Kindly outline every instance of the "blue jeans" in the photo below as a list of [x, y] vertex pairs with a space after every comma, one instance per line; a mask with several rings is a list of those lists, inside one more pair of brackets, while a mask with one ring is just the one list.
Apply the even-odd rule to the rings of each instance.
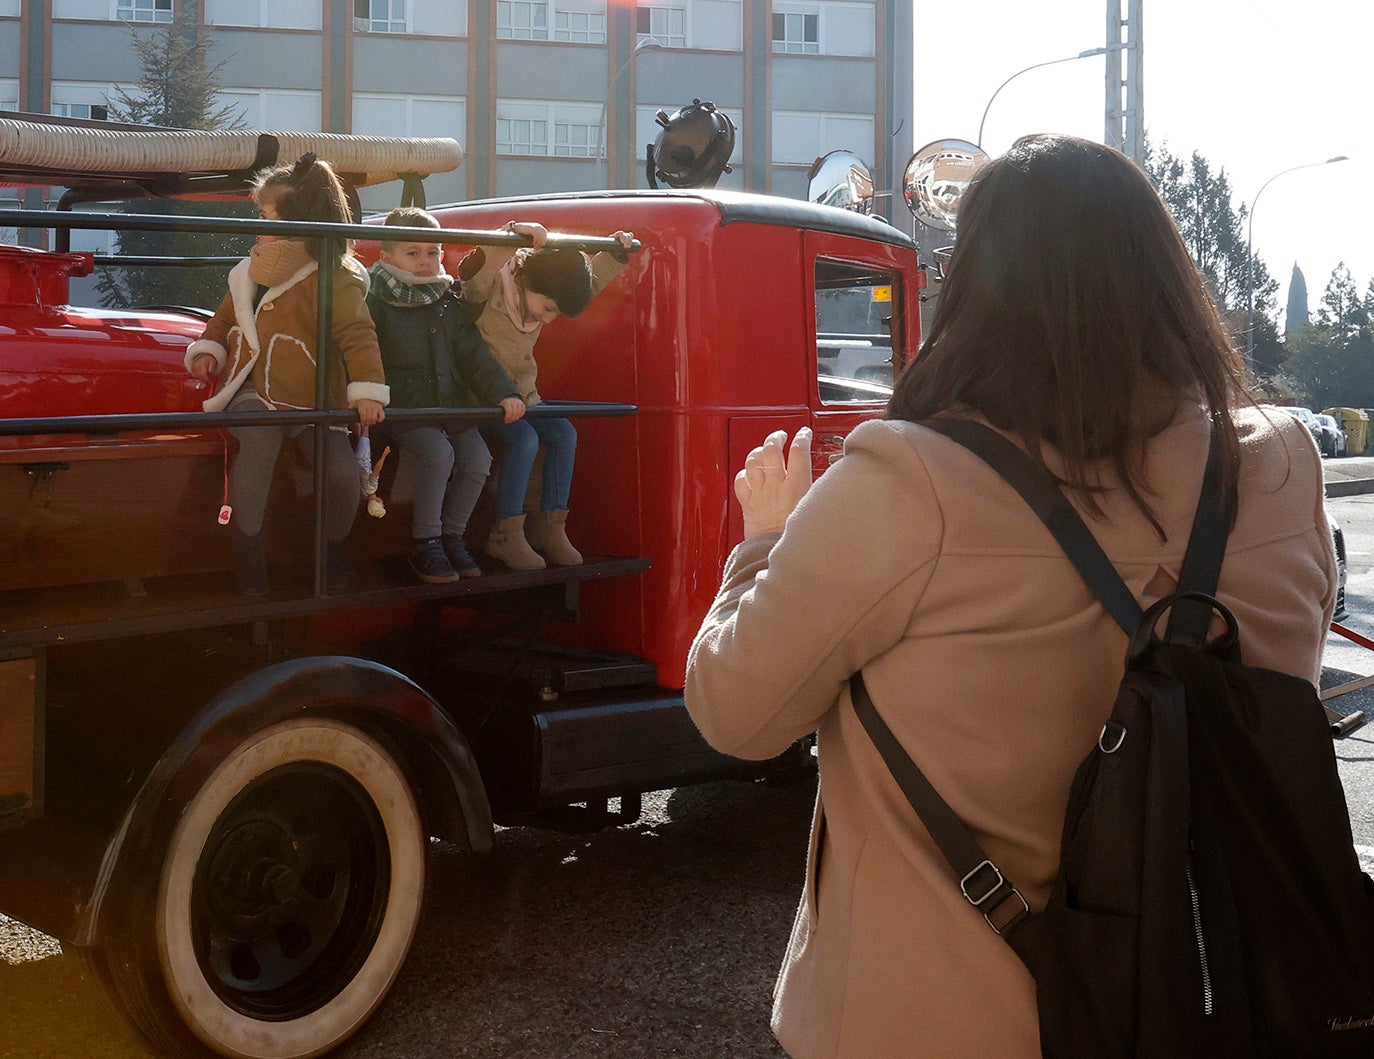
[[497, 474], [496, 500], [498, 517], [507, 518], [521, 514], [534, 462], [541, 443], [548, 447], [543, 467], [540, 506], [545, 513], [567, 509], [574, 465], [577, 437], [575, 427], [565, 418], [523, 418], [511, 424], [482, 425], [481, 430], [489, 438], [503, 445], [505, 450]]

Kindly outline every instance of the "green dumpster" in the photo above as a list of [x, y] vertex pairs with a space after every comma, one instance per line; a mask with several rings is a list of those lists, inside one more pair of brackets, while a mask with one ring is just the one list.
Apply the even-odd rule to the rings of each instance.
[[1365, 454], [1368, 441], [1369, 414], [1363, 409], [1346, 407], [1336, 407], [1323, 410], [1323, 414], [1330, 414], [1341, 423], [1347, 435], [1347, 454], [1352, 456]]

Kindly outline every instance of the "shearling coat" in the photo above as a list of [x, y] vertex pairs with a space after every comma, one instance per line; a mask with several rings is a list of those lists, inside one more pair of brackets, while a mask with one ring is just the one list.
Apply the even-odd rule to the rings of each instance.
[[[315, 407], [315, 357], [317, 346], [318, 265], [299, 240], [278, 240], [255, 246], [250, 256], [231, 269], [228, 280], [229, 291], [200, 338], [188, 346], [185, 361], [188, 371], [196, 357], [205, 352], [214, 356], [220, 386], [203, 406], [206, 411], [222, 411], [246, 382], [275, 409], [310, 409]], [[365, 302], [369, 284], [365, 269], [349, 256], [334, 275], [331, 334], [333, 341], [327, 407], [342, 408], [359, 399], [373, 399], [384, 405], [390, 401], [375, 330]], [[268, 287], [255, 308], [252, 300], [259, 284]]]
[[[533, 351], [543, 328], [525, 332], [516, 327], [508, 312], [505, 291], [499, 275], [500, 270], [512, 256], [530, 253], [528, 249], [513, 250], [500, 247], [484, 247], [485, 260], [478, 272], [462, 282], [461, 294], [464, 300], [474, 304], [477, 326], [495, 358], [513, 379], [525, 404], [531, 407], [543, 401], [536, 388], [537, 366]], [[625, 267], [626, 262], [618, 260], [613, 253], [604, 251], [591, 257], [592, 297], [600, 293]]]
[[[811, 488], [780, 534], [759, 535], [742, 543], [727, 560], [722, 588], [690, 650], [687, 707], [710, 743], [742, 758], [767, 758], [818, 728], [820, 785], [804, 891], [774, 998], [773, 1028], [793, 1057], [1036, 1056], [1040, 1049], [1033, 980], [1018, 959], [969, 904], [853, 712], [846, 679], [861, 667], [874, 704], [912, 757], [1036, 911], [1048, 900], [1071, 779], [1108, 716], [1123, 669], [1126, 640], [1025, 503], [978, 458], [936, 432], [906, 422], [871, 422], [850, 433], [843, 458]], [[1335, 551], [1324, 511], [1320, 458], [1306, 429], [1284, 413], [1237, 412], [1242, 445], [1238, 514], [1220, 578], [1219, 596], [1238, 618], [1245, 661], [1316, 681], [1336, 591]], [[1102, 496], [1103, 518], [1078, 510], [1143, 606], [1168, 593], [1175, 584], [1201, 484], [1209, 428], [1200, 408], [1189, 407], [1150, 442], [1146, 466], [1165, 543], [1118, 487]]]

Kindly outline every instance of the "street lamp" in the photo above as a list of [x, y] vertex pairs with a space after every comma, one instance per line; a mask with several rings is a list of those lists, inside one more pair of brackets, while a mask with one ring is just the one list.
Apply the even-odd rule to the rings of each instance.
[[987, 114], [993, 102], [1002, 89], [1015, 78], [1029, 71], [1043, 67], [1090, 57], [1104, 55], [1108, 52], [1105, 46], [1082, 51], [1076, 55], [1038, 63], [1020, 70], [1008, 77], [995, 91], [985, 107], [981, 118], [976, 142], [978, 146], [982, 147], [982, 135]]
[[598, 128], [598, 172], [602, 184], [609, 184], [608, 164], [605, 141], [608, 103], [615, 90], [616, 85], [621, 77], [643, 51], [661, 49], [664, 45], [651, 37], [646, 37], [638, 41], [627, 60], [621, 65], [609, 82], [605, 99], [602, 103]]
[[1320, 162], [1307, 163], [1285, 169], [1273, 175], [1264, 183], [1251, 201], [1248, 215], [1247, 234], [1247, 269], [1246, 366], [1252, 376], [1254, 372], [1254, 323], [1253, 302], [1254, 298], [1253, 253], [1253, 217], [1259, 198], [1267, 187], [1279, 177], [1298, 170], [1331, 164], [1348, 160], [1347, 156], [1339, 155]]

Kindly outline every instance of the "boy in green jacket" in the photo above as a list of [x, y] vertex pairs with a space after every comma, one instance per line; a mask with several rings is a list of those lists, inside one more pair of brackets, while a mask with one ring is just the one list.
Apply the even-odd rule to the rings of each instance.
[[[509, 425], [526, 413], [517, 385], [491, 355], [466, 305], [451, 290], [453, 279], [444, 271], [442, 244], [382, 240], [379, 261], [370, 268], [371, 287], [366, 301], [375, 324], [393, 408], [500, 406]], [[413, 453], [419, 464], [414, 490], [410, 565], [422, 582], [443, 583], [482, 573], [466, 548], [462, 535], [491, 468], [491, 455], [478, 429], [456, 421], [419, 424], [397, 424], [391, 432], [400, 450]], [[438, 220], [424, 210], [407, 206], [392, 211], [383, 222], [388, 226], [440, 228]]]

